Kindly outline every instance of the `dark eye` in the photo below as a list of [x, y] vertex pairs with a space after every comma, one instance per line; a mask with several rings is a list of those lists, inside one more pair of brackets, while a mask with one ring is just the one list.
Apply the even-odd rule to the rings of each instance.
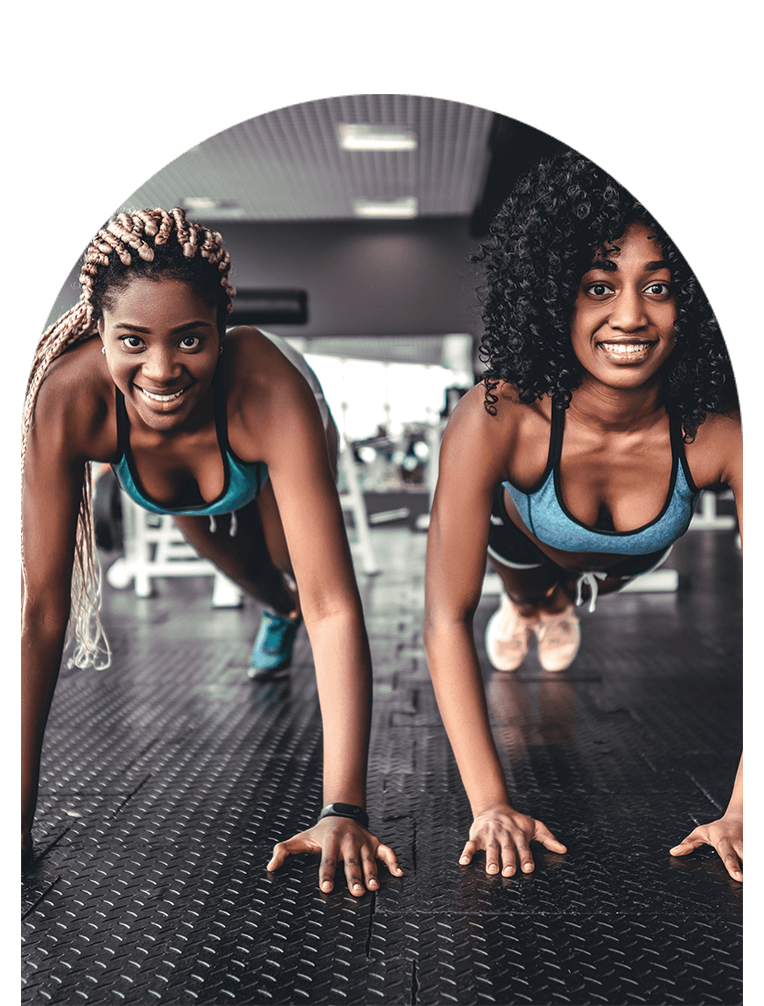
[[186, 336], [181, 339], [180, 344], [179, 344], [181, 348], [186, 349], [194, 349], [198, 347], [200, 343], [199, 337], [193, 336]]
[[589, 286], [588, 291], [591, 294], [596, 297], [603, 297], [611, 293], [611, 289], [606, 283], [596, 283]]
[[669, 284], [662, 282], [657, 282], [649, 285], [646, 289], [647, 293], [652, 296], [667, 296], [671, 292]]
[[137, 335], [126, 335], [120, 340], [127, 349], [140, 349], [143, 344], [142, 340]]

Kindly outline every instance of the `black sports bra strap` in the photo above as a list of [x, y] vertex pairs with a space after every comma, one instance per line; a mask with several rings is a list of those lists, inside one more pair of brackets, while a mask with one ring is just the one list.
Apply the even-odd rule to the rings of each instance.
[[683, 469], [688, 486], [692, 492], [699, 492], [692, 477], [686, 455], [683, 429], [679, 415], [673, 410], [668, 410], [670, 427], [670, 436], [672, 451], [672, 458], [680, 463]]
[[229, 448], [227, 429], [227, 405], [221, 367], [218, 365], [213, 376], [214, 412], [218, 442], [221, 449], [221, 453], [224, 458]]
[[552, 408], [550, 438], [549, 450], [546, 469], [548, 471], [558, 466], [560, 461], [563, 438], [565, 417], [565, 408], [558, 405], [553, 401]]
[[127, 414], [125, 403], [124, 396], [120, 389], [115, 385], [115, 397], [117, 429], [118, 440], [117, 447], [118, 454], [120, 459], [128, 453], [129, 449], [129, 420]]

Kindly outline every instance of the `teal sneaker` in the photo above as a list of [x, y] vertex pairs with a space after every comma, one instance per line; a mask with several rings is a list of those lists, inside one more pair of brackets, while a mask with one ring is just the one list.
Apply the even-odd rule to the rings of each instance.
[[262, 618], [255, 641], [247, 674], [252, 679], [265, 679], [279, 676], [287, 671], [291, 663], [295, 638], [302, 619], [292, 620], [277, 615], [263, 608]]

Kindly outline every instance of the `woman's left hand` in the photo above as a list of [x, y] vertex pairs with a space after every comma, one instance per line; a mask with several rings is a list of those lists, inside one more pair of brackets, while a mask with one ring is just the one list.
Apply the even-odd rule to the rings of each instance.
[[737, 881], [743, 882], [742, 862], [743, 858], [743, 823], [742, 814], [725, 814], [722, 818], [695, 828], [681, 843], [670, 850], [670, 855], [679, 856], [686, 855], [701, 845], [706, 844], [714, 848], [720, 857], [730, 876]]
[[326, 894], [333, 890], [336, 865], [343, 861], [348, 888], [351, 894], [358, 898], [368, 891], [379, 890], [376, 859], [382, 860], [394, 876], [401, 876], [403, 872], [392, 849], [379, 841], [376, 837], [358, 823], [349, 818], [337, 817], [326, 817], [310, 828], [274, 846], [272, 859], [267, 866], [269, 872], [277, 870], [286, 860], [288, 856], [306, 852], [322, 854], [319, 869], [319, 888]]

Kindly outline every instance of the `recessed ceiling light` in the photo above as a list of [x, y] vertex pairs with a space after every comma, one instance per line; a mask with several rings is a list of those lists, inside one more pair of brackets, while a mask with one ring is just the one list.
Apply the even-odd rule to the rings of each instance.
[[199, 220], [214, 219], [234, 219], [246, 217], [246, 210], [233, 200], [217, 200], [210, 197], [184, 197], [180, 205], [190, 212], [194, 219]]
[[198, 196], [200, 197], [185, 197], [182, 201], [184, 208], [194, 210], [210, 210], [215, 208], [217, 204], [216, 200], [209, 197]]
[[414, 130], [404, 127], [381, 125], [339, 123], [338, 128], [338, 136], [340, 147], [347, 150], [365, 151], [404, 151], [417, 149], [418, 143], [417, 135]]
[[378, 201], [363, 199], [356, 199], [353, 204], [354, 214], [359, 217], [372, 218], [407, 218], [416, 217], [418, 210], [418, 201], [416, 197], [405, 197], [390, 201]]

